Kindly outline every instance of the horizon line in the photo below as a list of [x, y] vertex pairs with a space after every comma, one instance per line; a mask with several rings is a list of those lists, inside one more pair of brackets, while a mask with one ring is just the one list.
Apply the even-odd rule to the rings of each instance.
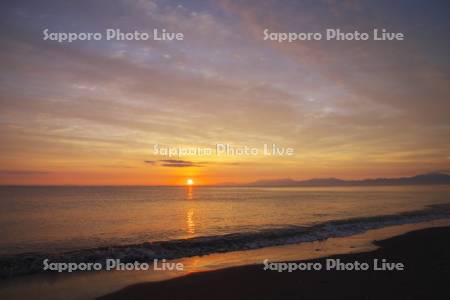
[[[274, 181], [287, 180], [301, 182], [316, 180], [327, 180], [332, 179], [346, 181], [350, 183], [353, 182], [355, 183], [363, 181], [374, 180], [390, 180], [410, 178], [426, 175], [446, 175], [450, 176], [449, 172], [435, 171], [436, 172], [421, 173], [413, 175], [400, 177], [378, 177], [372, 178], [350, 179], [345, 179], [337, 177], [326, 177], [303, 179], [282, 178], [266, 179], [257, 179], [251, 182], [239, 183], [230, 182], [230, 183], [225, 182], [216, 184], [197, 184], [189, 186], [184, 184], [56, 184], [0, 184], [0, 187], [255, 187], [253, 184], [266, 181]], [[327, 185], [325, 184], [321, 186], [336, 186], [334, 185]], [[265, 186], [256, 186], [260, 188]], [[311, 186], [317, 186], [316, 184]]]

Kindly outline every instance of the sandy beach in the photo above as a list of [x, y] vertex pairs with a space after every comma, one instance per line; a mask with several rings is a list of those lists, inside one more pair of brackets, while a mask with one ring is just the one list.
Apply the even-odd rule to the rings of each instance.
[[228, 268], [214, 271], [194, 273], [181, 277], [164, 281], [138, 284], [127, 287], [115, 293], [98, 298], [103, 300], [116, 299], [331, 299], [448, 299], [450, 295], [448, 288], [450, 281], [450, 227], [437, 227], [410, 232], [403, 235], [375, 242], [380, 247], [376, 250], [363, 253], [339, 255], [323, 258], [304, 261], [325, 264], [327, 259], [338, 259], [344, 263], [357, 261], [373, 264], [374, 259], [385, 259], [391, 262], [401, 262], [406, 268], [402, 271], [376, 271], [371, 268], [366, 271], [338, 271], [334, 270], [281, 272], [268, 270], [264, 272], [263, 265], [256, 265]]

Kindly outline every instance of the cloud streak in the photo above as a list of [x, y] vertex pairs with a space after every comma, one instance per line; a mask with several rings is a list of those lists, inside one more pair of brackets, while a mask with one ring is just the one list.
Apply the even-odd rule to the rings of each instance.
[[[222, 175], [234, 180], [235, 176], [271, 176], [275, 173], [282, 177], [342, 175], [368, 177], [408, 174], [449, 167], [450, 81], [449, 40], [435, 38], [450, 35], [447, 15], [448, 1], [437, 1], [435, 5], [397, 1], [249, 1], [219, 0], [198, 4], [155, 1], [117, 1], [109, 7], [100, 2], [82, 1], [62, 5], [60, 1], [16, 1], [2, 4], [0, 34], [0, 113], [0, 163], [7, 170], [57, 169], [106, 175], [106, 170], [89, 167], [120, 164], [135, 167], [126, 178], [171, 177], [170, 168], [193, 169], [214, 179]], [[212, 145], [225, 142], [236, 145], [274, 143], [295, 148], [299, 155], [288, 162], [262, 157], [233, 162], [222, 160], [206, 161], [204, 157], [191, 157], [180, 161], [160, 160], [150, 154], [151, 144], [182, 145]], [[262, 41], [262, 29], [269, 28], [273, 31], [317, 31], [329, 27], [339, 27], [348, 30], [370, 30], [374, 26], [405, 32], [408, 40], [399, 43], [313, 42], [282, 44]], [[78, 42], [65, 45], [42, 40], [42, 28], [54, 31], [103, 31], [113, 25], [123, 31], [134, 30], [150, 31], [155, 27], [185, 32], [185, 41], [176, 44], [138, 41]]]

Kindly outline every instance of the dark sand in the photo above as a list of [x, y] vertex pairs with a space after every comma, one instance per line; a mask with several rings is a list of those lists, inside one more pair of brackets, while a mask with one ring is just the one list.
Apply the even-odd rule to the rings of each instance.
[[[426, 229], [412, 232], [375, 243], [382, 248], [371, 252], [332, 256], [346, 262], [357, 260], [370, 263], [372, 271], [296, 271], [291, 273], [262, 270], [263, 266], [259, 265], [230, 268], [214, 271], [197, 273], [165, 281], [145, 283], [134, 285], [99, 299], [238, 299], [424, 299], [450, 299], [450, 227]], [[406, 271], [373, 271], [372, 267], [374, 258], [404, 263]], [[315, 259], [310, 261], [324, 263], [324, 259]]]

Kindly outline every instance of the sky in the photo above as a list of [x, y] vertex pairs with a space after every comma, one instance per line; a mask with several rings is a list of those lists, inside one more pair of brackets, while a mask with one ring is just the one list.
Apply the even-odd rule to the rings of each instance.
[[[450, 169], [450, 25], [448, 1], [335, 1], [331, 0], [305, 1], [236, 1], [232, 0], [200, 1], [125, 0], [107, 1], [19, 1], [0, 3], [0, 184], [153, 185], [183, 184], [187, 178], [193, 178], [196, 184], [242, 183], [261, 179], [337, 177], [348, 179], [407, 176]], [[302, 41], [282, 43], [262, 39], [265, 28], [273, 32], [322, 32], [329, 28], [338, 28], [345, 32], [370, 32], [375, 28], [404, 33], [406, 37], [404, 41]], [[118, 28], [124, 32], [132, 31], [153, 32], [154, 28], [184, 33], [184, 41], [75, 41], [71, 43], [43, 40], [43, 29], [53, 32], [103, 32], [108, 28]], [[169, 157], [155, 154], [153, 146], [214, 148], [217, 143], [260, 148], [266, 143], [295, 149], [292, 156], [251, 155], [247, 156], [225, 155]]]

